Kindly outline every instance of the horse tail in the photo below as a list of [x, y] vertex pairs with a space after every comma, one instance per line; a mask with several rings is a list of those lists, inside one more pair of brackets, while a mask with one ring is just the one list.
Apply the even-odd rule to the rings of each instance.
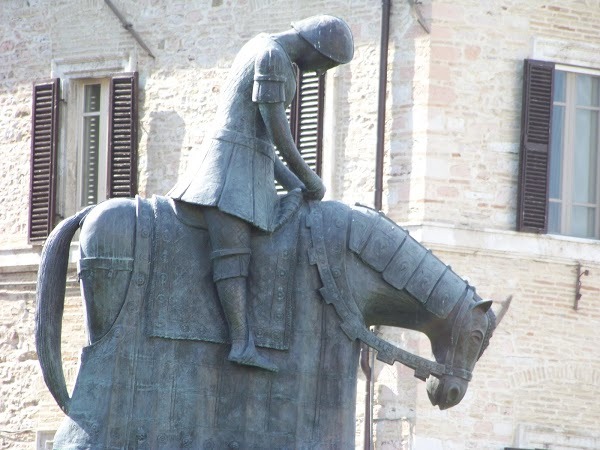
[[36, 297], [35, 331], [36, 349], [44, 380], [53, 396], [62, 410], [67, 414], [70, 400], [66, 385], [62, 364], [61, 345], [61, 335], [67, 272], [68, 267], [70, 243], [80, 224], [94, 206], [91, 206], [62, 221], [49, 235], [42, 250], [37, 282]]

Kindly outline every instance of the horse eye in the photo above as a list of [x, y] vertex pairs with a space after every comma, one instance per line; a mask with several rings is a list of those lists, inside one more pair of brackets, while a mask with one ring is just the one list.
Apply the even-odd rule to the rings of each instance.
[[482, 333], [479, 331], [475, 331], [471, 333], [471, 338], [474, 342], [479, 343], [483, 340], [483, 333]]

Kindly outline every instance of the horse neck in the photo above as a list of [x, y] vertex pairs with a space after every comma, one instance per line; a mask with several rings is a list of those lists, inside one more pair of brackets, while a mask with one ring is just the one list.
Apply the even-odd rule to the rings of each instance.
[[[465, 280], [461, 285], [462, 293], [457, 300], [452, 309], [446, 316], [441, 317], [428, 310], [422, 299], [417, 298], [406, 290], [393, 287], [383, 279], [382, 274], [372, 269], [366, 264], [354, 253], [348, 252], [346, 256], [347, 278], [355, 302], [362, 313], [366, 325], [385, 325], [409, 329], [422, 332], [433, 342], [451, 331], [457, 317], [463, 309], [475, 303], [479, 298], [472, 287]], [[435, 303], [438, 299], [432, 296], [427, 300]]]
[[348, 252], [346, 256], [347, 260], [347, 279], [355, 301], [362, 314], [367, 325], [383, 325], [413, 329], [420, 331], [424, 324], [431, 322], [432, 316], [415, 297], [405, 291], [396, 289], [384, 280], [381, 274], [368, 266], [354, 253]]
[[[367, 325], [387, 325], [420, 330], [435, 318], [434, 314], [446, 317], [459, 297], [456, 289], [463, 289], [465, 282], [403, 230], [380, 213], [366, 208], [353, 209], [337, 202], [318, 202], [310, 205], [307, 221], [314, 248], [310, 259], [318, 266], [324, 287], [324, 292], [331, 297], [328, 301], [335, 301], [335, 297], [340, 295], [345, 298], [349, 311], [359, 312]], [[418, 271], [421, 265], [428, 268], [427, 272]], [[327, 258], [317, 257], [321, 251]], [[403, 258], [402, 253], [413, 256]], [[345, 277], [338, 276], [345, 271]], [[448, 294], [446, 287], [451, 288]]]

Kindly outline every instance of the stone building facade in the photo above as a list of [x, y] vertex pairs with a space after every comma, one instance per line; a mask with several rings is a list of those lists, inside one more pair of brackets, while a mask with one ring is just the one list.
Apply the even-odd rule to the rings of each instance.
[[[512, 304], [478, 366], [465, 399], [455, 408], [441, 412], [430, 406], [423, 384], [406, 368], [375, 363], [373, 370], [373, 442], [376, 449], [452, 450], [521, 448], [600, 449], [600, 406], [600, 353], [596, 341], [600, 312], [600, 184], [594, 175], [599, 164], [600, 38], [600, 4], [597, 0], [467, 1], [391, 1], [382, 209], [477, 287], [480, 296], [501, 301], [512, 293]], [[112, 1], [148, 49], [140, 45], [103, 0], [6, 0], [0, 3], [0, 316], [0, 445], [4, 448], [31, 448], [46, 441], [63, 417], [42, 382], [34, 344], [35, 280], [41, 244], [28, 241], [32, 127], [32, 97], [35, 81], [61, 78], [61, 126], [58, 137], [56, 215], [65, 217], [78, 209], [80, 176], [76, 119], [88, 81], [101, 86], [115, 74], [138, 72], [137, 190], [143, 196], [165, 193], [188, 166], [192, 152], [205, 138], [226, 71], [240, 46], [257, 32], [284, 30], [291, 21], [323, 12], [343, 17], [354, 31], [355, 60], [326, 75], [323, 175], [330, 199], [373, 205], [382, 4], [368, 0], [282, 0]], [[551, 127], [550, 171], [542, 170], [542, 229], [547, 220], [549, 231], [526, 232], [520, 217], [530, 207], [519, 201], [527, 171], [520, 177], [523, 151], [524, 59], [555, 63], [544, 71], [554, 82], [544, 96], [554, 117]], [[85, 337], [75, 265], [69, 275], [63, 332], [63, 358], [67, 377], [72, 384]], [[379, 332], [405, 348], [429, 357], [428, 341], [416, 333], [382, 328]], [[364, 404], [357, 405], [357, 448], [363, 448]], [[583, 200], [577, 197], [583, 182]], [[363, 399], [363, 381], [357, 398]]]

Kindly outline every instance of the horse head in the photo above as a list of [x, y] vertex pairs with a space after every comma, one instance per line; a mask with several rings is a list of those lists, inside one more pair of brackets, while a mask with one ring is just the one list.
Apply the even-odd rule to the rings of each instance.
[[[487, 346], [497, 323], [494, 312], [490, 308], [492, 302], [483, 300], [475, 293], [475, 289], [404, 230], [381, 213], [360, 206], [352, 212], [349, 239], [350, 257], [357, 269], [349, 278], [352, 287], [347, 290], [352, 292], [367, 325], [385, 325], [411, 329], [425, 333], [429, 337], [436, 361], [431, 361], [403, 350], [368, 334], [355, 331], [348, 336], [357, 336], [368, 345], [377, 350], [377, 358], [389, 364], [397, 361], [415, 370], [415, 376], [424, 381], [428, 379], [427, 386], [428, 395], [433, 405], [445, 409], [457, 405], [465, 395], [475, 364]], [[508, 307], [509, 300], [503, 307]]]
[[466, 300], [456, 305], [448, 320], [438, 321], [427, 327], [427, 333], [431, 341], [432, 348], [436, 361], [445, 367], [444, 374], [428, 378], [427, 391], [431, 403], [443, 410], [457, 405], [464, 397], [476, 363], [487, 347], [496, 325], [496, 317], [491, 308], [492, 300], [483, 300], [473, 293], [473, 301]]

